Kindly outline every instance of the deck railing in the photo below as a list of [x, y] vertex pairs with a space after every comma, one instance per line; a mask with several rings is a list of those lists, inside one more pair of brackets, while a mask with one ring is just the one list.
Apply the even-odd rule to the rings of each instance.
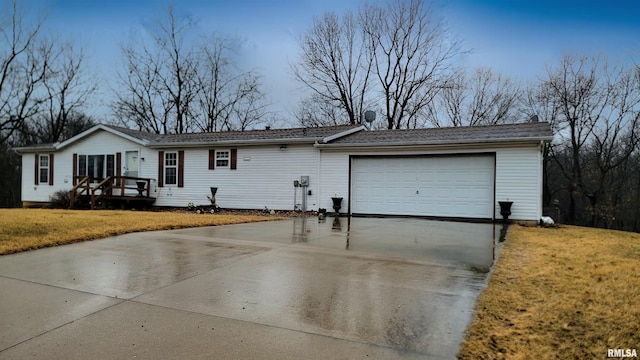
[[[95, 209], [97, 205], [107, 197], [111, 198], [140, 197], [150, 198], [151, 179], [126, 176], [109, 176], [97, 183], [94, 178], [78, 176], [73, 179], [77, 182], [70, 192], [70, 203], [69, 207], [71, 208], [75, 205], [76, 199], [83, 195], [89, 196], [91, 210]], [[127, 180], [131, 180], [135, 182], [137, 186], [127, 185]], [[127, 193], [127, 190], [136, 190], [136, 193]], [[120, 190], [115, 194], [114, 189]]]

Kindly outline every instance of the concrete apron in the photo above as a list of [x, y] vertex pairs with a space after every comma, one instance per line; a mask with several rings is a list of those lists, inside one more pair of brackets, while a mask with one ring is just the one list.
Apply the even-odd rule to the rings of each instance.
[[413, 219], [329, 218], [319, 223], [317, 218], [301, 218], [282, 221], [131, 234], [94, 241], [0, 257], [0, 359], [19, 359], [27, 357], [79, 359], [94, 358], [259, 358], [263, 359], [304, 358], [454, 358], [471, 317], [476, 299], [485, 284], [488, 272], [493, 263], [501, 225], [458, 223]]

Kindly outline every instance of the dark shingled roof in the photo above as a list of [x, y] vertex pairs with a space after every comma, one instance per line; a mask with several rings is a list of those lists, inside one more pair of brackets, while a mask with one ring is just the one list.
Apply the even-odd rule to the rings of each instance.
[[143, 131], [134, 130], [124, 127], [117, 126], [113, 125], [104, 125], [108, 127], [122, 133], [141, 140], [146, 140], [150, 142], [156, 141], [158, 139], [162, 137], [162, 135], [147, 132]]
[[328, 144], [353, 145], [378, 144], [382, 145], [409, 144], [424, 145], [435, 144], [502, 141], [509, 140], [542, 139], [551, 140], [553, 134], [549, 124], [545, 122], [532, 122], [528, 123], [484, 126], [474, 126], [418, 129], [360, 131], [335, 140]]
[[326, 137], [357, 127], [357, 125], [342, 125], [339, 126], [299, 128], [264, 130], [230, 131], [226, 131], [210, 133], [196, 133], [176, 134], [160, 135], [153, 141], [153, 145], [157, 145], [164, 144], [168, 145], [189, 144], [214, 144], [217, 142], [252, 142], [289, 141], [294, 140], [312, 143], [321, 140]]

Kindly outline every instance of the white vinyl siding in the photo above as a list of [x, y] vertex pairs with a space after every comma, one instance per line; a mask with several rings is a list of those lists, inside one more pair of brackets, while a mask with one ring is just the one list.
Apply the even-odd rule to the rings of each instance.
[[320, 180], [321, 184], [320, 191], [320, 200], [319, 207], [327, 209], [330, 212], [334, 212], [331, 197], [343, 197], [342, 207], [339, 212], [344, 213], [348, 212], [349, 190], [349, 154], [344, 152], [330, 151], [322, 150], [320, 158]]
[[502, 149], [496, 153], [496, 217], [501, 219], [498, 201], [513, 201], [511, 212], [510, 219], [536, 220], [540, 218], [542, 214], [542, 154], [537, 146], [526, 147]]
[[[183, 207], [190, 202], [199, 205], [209, 203], [210, 187], [218, 187], [216, 198], [218, 205], [224, 208], [262, 209], [266, 206], [271, 209], [290, 210], [294, 208], [294, 189], [297, 202], [301, 203], [302, 188], [293, 188], [293, 182], [303, 176], [310, 176], [310, 186], [304, 190], [313, 192], [307, 199], [307, 210], [323, 208], [333, 212], [331, 196], [344, 197], [341, 212], [348, 212], [350, 198], [351, 156], [356, 156], [458, 155], [484, 153], [495, 153], [495, 192], [493, 200], [495, 217], [500, 220], [498, 201], [508, 200], [514, 202], [510, 219], [538, 221], [542, 208], [542, 157], [538, 143], [499, 146], [477, 145], [435, 148], [418, 148], [409, 150], [385, 149], [319, 149], [310, 144], [295, 145], [289, 144], [286, 150], [280, 150], [280, 144], [237, 147], [237, 171], [208, 171], [209, 149], [217, 147], [211, 145], [198, 149], [185, 148], [184, 187], [179, 189], [176, 185], [166, 185], [160, 189], [157, 185], [159, 148], [149, 148], [101, 129], [55, 153], [54, 186], [44, 186], [34, 185], [34, 170], [36, 158], [31, 152], [22, 155], [22, 201], [27, 202], [48, 202], [55, 191], [73, 188], [73, 154], [98, 155], [122, 153], [122, 167], [126, 151], [139, 151], [139, 177], [152, 179], [150, 196], [158, 198], [154, 205]], [[78, 167], [82, 166], [82, 158], [78, 156]], [[171, 154], [175, 150], [163, 149]], [[220, 148], [219, 151], [228, 151], [228, 148]]]
[[[209, 204], [210, 187], [218, 187], [216, 198], [217, 205], [223, 208], [252, 209], [264, 209], [265, 205], [268, 209], [285, 210], [294, 210], [294, 193], [293, 180], [299, 180], [301, 176], [310, 176], [310, 186], [305, 190], [311, 190], [312, 195], [307, 196], [307, 210], [317, 210], [319, 182], [317, 176], [317, 151], [311, 144], [301, 145], [289, 145], [285, 151], [280, 150], [280, 144], [273, 145], [237, 147], [237, 169], [233, 171], [218, 171], [217, 163], [214, 171], [208, 170], [209, 148], [186, 149], [184, 169], [185, 175], [184, 188], [166, 185], [155, 194], [157, 198], [155, 206], [186, 206], [190, 201], [199, 206]], [[301, 188], [297, 188], [297, 202], [301, 204]]]
[[[131, 141], [105, 131], [98, 131], [86, 137], [55, 153], [55, 161], [53, 181], [54, 186], [34, 186], [34, 154], [22, 154], [22, 176], [23, 182], [21, 198], [23, 202], [48, 202], [53, 194], [59, 190], [69, 191], [73, 186], [73, 154], [96, 155], [123, 153], [125, 149], [141, 149], [142, 155], [147, 157], [146, 161], [142, 162], [142, 166], [145, 166], [145, 176], [154, 179], [151, 186], [155, 187], [155, 180], [157, 172], [157, 155], [153, 158], [151, 157], [157, 150], [149, 150]], [[79, 155], [78, 162], [79, 167], [81, 159]]]

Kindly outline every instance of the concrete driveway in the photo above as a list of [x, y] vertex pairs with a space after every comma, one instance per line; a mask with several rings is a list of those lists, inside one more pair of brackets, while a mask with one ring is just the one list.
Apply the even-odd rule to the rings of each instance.
[[90, 358], [206, 359], [393, 358], [454, 358], [472, 314], [476, 298], [483, 288], [494, 257], [500, 225], [459, 223], [400, 218], [327, 218], [324, 223], [315, 218], [299, 218], [282, 221], [130, 234], [110, 238], [0, 257], [0, 359], [46, 358], [85, 359]]

